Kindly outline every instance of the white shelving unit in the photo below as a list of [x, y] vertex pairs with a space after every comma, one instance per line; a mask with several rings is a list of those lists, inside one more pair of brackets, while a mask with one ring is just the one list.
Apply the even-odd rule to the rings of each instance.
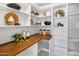
[[[53, 25], [54, 29], [54, 33], [55, 37], [54, 38], [54, 43], [53, 41], [54, 45], [54, 51], [53, 55], [56, 56], [67, 56], [68, 54], [68, 12], [67, 14], [68, 10], [68, 5], [67, 4], [63, 4], [61, 5], [60, 5], [53, 7], [53, 13], [54, 11], [53, 15], [54, 13], [53, 21], [54, 27]], [[58, 17], [60, 16], [56, 17], [55, 15], [56, 11], [58, 11], [59, 10], [63, 10], [64, 12], [64, 16], [60, 17], [62, 16]], [[64, 25], [63, 27], [59, 26], [56, 25], [59, 23], [60, 23]]]
[[[38, 48], [39, 52], [38, 54], [39, 56], [43, 56], [44, 55], [45, 56], [46, 54], [46, 56], [52, 54], [51, 55], [58, 56], [74, 56], [72, 55], [77, 56], [79, 56], [79, 52], [78, 54], [79, 50], [79, 47], [78, 49], [79, 43], [79, 39], [78, 41], [79, 37], [78, 31], [79, 33], [78, 29], [79, 31], [79, 19], [78, 21], [79, 17], [79, 4], [75, 4], [74, 3], [70, 4], [63, 4], [55, 6], [54, 6], [50, 9], [52, 10], [51, 13], [52, 17], [50, 16], [43, 17], [37, 16], [32, 15], [32, 17], [36, 18], [37, 20], [44, 19], [42, 20], [46, 19], [44, 20], [51, 18], [49, 19], [53, 19], [51, 20], [52, 24], [52, 34], [54, 37], [54, 39], [50, 41], [52, 41], [52, 43], [49, 41], [51, 44], [51, 45], [43, 41], [42, 43], [42, 41], [37, 44], [39, 44]], [[55, 12], [58, 10], [64, 10], [65, 15], [62, 17], [55, 17]], [[58, 27], [57, 24], [58, 22], [62, 22], [61, 23], [65, 25], [62, 27]], [[51, 54], [51, 51], [54, 53]], [[52, 48], [50, 47], [52, 44]], [[47, 47], [48, 45], [48, 49]]]
[[[31, 24], [31, 25], [36, 26], [52, 26], [50, 25], [45, 25], [44, 22], [46, 21], [50, 21], [51, 23], [52, 15], [51, 14], [47, 15], [47, 12], [49, 12], [50, 14], [51, 10], [39, 10], [35, 8], [37, 7], [32, 6], [31, 9], [31, 13], [33, 11], [34, 12], [38, 12], [40, 14], [38, 15], [31, 14], [31, 18], [33, 22], [33, 23], [37, 23], [38, 21], [42, 24], [38, 25], [34, 24], [36, 25]], [[46, 14], [46, 16], [42, 14], [45, 12]]]
[[[45, 29], [49, 29], [49, 27], [52, 28], [52, 25], [45, 25], [44, 22], [46, 21], [50, 21], [50, 23], [52, 18], [51, 11], [51, 10], [46, 9], [48, 10], [42, 10], [38, 9], [34, 6], [32, 4], [31, 9], [31, 11], [38, 12], [40, 14], [38, 16], [33, 14], [31, 14], [31, 17], [32, 21], [36, 21], [34, 22], [40, 21], [41, 25], [35, 25], [31, 24], [32, 27], [36, 27], [40, 29], [37, 30], [44, 28]], [[39, 42], [38, 43], [38, 50], [37, 55], [40, 56], [50, 56], [50, 47], [51, 43], [50, 45], [50, 40], [43, 40]], [[45, 13], [50, 12], [50, 15], [44, 16], [43, 17], [43, 12], [47, 12]], [[43, 22], [43, 26], [42, 24]]]

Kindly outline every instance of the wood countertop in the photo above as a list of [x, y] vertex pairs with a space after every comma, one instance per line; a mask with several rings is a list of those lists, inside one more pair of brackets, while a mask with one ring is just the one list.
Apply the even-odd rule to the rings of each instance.
[[42, 35], [38, 33], [36, 34], [35, 34], [31, 36], [28, 38], [27, 39], [25, 42], [16, 42], [18, 43], [14, 45], [13, 42], [10, 42], [0, 45], [0, 56], [14, 56], [26, 49], [36, 43], [43, 39], [48, 40], [52, 38], [52, 36], [50, 34]]

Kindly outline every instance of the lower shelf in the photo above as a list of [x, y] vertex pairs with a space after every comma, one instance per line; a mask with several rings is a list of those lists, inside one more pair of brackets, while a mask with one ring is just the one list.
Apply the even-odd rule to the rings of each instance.
[[49, 50], [49, 42], [44, 42], [40, 41], [38, 44], [38, 49], [40, 50], [44, 48], [45, 49]]
[[49, 56], [49, 52], [46, 50], [45, 49], [41, 50], [38, 54], [38, 56]]

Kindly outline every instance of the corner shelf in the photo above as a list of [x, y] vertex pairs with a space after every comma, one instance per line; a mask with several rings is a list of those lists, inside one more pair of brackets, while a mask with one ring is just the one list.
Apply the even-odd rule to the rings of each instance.
[[50, 25], [30, 25], [33, 27], [53, 27]]
[[53, 16], [41, 16], [31, 15], [32, 17], [41, 18], [48, 18]]

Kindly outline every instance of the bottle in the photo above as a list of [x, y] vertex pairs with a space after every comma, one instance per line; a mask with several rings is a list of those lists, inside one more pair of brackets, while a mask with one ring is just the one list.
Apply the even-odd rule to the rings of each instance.
[[41, 26], [45, 26], [45, 24], [43, 23], [41, 23]]
[[30, 35], [30, 33], [28, 31], [26, 35], [28, 38]]
[[23, 31], [22, 34], [25, 39], [26, 37], [27, 36], [25, 31]]
[[42, 34], [42, 29], [39, 29], [39, 34]]

